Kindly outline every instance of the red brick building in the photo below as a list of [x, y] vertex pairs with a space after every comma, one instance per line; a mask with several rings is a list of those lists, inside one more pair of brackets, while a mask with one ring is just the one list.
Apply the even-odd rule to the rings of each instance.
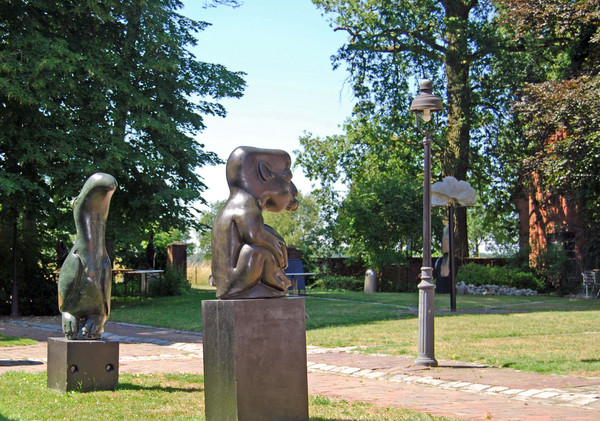
[[532, 178], [531, 192], [527, 198], [520, 199], [518, 204], [520, 225], [520, 247], [530, 246], [531, 254], [531, 260], [533, 261], [548, 248], [550, 243], [558, 244], [562, 246], [569, 258], [583, 265], [584, 232], [582, 234], [579, 220], [577, 206], [571, 203], [566, 197], [551, 195], [540, 190], [538, 178], [536, 174]]

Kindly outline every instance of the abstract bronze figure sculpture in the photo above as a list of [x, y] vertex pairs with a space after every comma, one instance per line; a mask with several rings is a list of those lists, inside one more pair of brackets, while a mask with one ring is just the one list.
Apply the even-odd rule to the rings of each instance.
[[74, 203], [74, 216], [77, 232], [74, 244], [61, 269], [58, 284], [59, 309], [62, 314], [62, 323], [63, 331], [67, 339], [100, 339], [104, 325], [110, 312], [111, 283], [112, 279], [111, 264], [105, 245], [105, 227], [111, 198], [118, 184], [112, 175], [97, 172], [87, 180]]
[[226, 171], [227, 180], [230, 190], [230, 195], [226, 203], [215, 218], [212, 231], [212, 273], [217, 289], [217, 297], [221, 299], [256, 298], [280, 297], [287, 295], [287, 290], [291, 283], [284, 271], [288, 264], [286, 244], [281, 236], [272, 228], [264, 224], [262, 212], [266, 210], [276, 213], [286, 210], [293, 211], [298, 207], [297, 197], [298, 192], [292, 181], [291, 158], [285, 151], [244, 147], [238, 147], [231, 154], [227, 162]]

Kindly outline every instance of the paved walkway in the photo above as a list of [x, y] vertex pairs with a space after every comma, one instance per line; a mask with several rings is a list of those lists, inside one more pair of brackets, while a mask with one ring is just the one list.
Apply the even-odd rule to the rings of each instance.
[[[600, 420], [600, 379], [569, 376], [543, 375], [455, 361], [440, 361], [437, 369], [414, 366], [414, 358], [359, 354], [352, 348], [328, 348], [308, 347], [309, 393], [335, 398], [364, 401], [387, 407], [405, 407], [433, 414], [472, 420]], [[108, 322], [103, 338], [120, 342], [120, 371], [130, 373], [162, 373], [171, 372], [202, 373], [202, 337], [199, 333]], [[22, 370], [30, 372], [46, 371], [47, 337], [62, 337], [59, 317], [0, 319], [0, 333], [39, 340], [37, 345], [0, 348], [0, 374], [12, 370]]]

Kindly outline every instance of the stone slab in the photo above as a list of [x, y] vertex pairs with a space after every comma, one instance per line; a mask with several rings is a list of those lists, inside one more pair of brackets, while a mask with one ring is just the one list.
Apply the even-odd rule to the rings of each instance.
[[85, 392], [93, 390], [114, 390], [118, 384], [119, 362], [119, 342], [100, 340], [69, 340], [65, 338], [48, 338], [47, 381], [47, 387], [64, 392], [71, 391], [78, 391]]
[[308, 389], [304, 297], [285, 298], [202, 301], [204, 354], [205, 398], [206, 421], [239, 420], [308, 420]]

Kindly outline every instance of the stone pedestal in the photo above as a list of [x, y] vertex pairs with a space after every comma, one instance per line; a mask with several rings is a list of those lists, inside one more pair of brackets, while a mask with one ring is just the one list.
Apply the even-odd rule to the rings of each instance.
[[119, 359], [119, 342], [99, 340], [69, 340], [65, 338], [48, 338], [48, 366], [47, 370], [48, 382], [48, 388], [56, 389], [63, 392], [72, 391], [78, 391], [85, 392], [93, 390], [114, 390], [118, 383]]
[[175, 242], [167, 245], [167, 268], [175, 269], [179, 274], [187, 279], [187, 244], [182, 242]]
[[305, 312], [304, 297], [263, 299], [202, 301], [206, 421], [237, 420], [308, 420], [308, 399]]

